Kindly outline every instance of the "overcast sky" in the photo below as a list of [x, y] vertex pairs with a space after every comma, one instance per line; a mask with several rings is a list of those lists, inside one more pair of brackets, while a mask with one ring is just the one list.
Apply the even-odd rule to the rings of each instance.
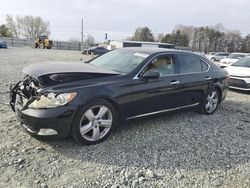
[[67, 40], [71, 38], [80, 39], [81, 25], [81, 18], [84, 18], [84, 34], [92, 34], [98, 41], [103, 41], [105, 33], [108, 33], [108, 39], [123, 39], [133, 34], [136, 27], [143, 26], [148, 26], [156, 36], [159, 33], [168, 33], [172, 31], [175, 25], [181, 24], [186, 25], [202, 26], [207, 25], [214, 25], [221, 22], [226, 28], [234, 30], [240, 30], [243, 35], [250, 33], [250, 0], [124, 0], [122, 1], [114, 0], [29, 0], [1, 0], [0, 5], [0, 24], [4, 23], [6, 14], [15, 15], [29, 15], [40, 16], [45, 20], [50, 22], [51, 39], [62, 39]]

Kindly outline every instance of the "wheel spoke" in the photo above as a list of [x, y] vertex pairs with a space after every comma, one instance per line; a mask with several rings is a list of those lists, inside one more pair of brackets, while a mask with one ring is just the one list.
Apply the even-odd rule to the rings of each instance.
[[212, 103], [209, 102], [207, 105], [209, 105], [207, 107], [207, 111], [210, 112], [213, 110], [213, 106]]
[[97, 127], [95, 128], [94, 126], [93, 131], [92, 137], [94, 141], [95, 139], [95, 141], [100, 139], [100, 132], [99, 127]]
[[87, 133], [92, 129], [92, 124], [90, 121], [89, 123], [81, 127], [80, 126], [80, 131], [82, 135], [86, 134]]
[[100, 120], [101, 124], [99, 126], [105, 127], [106, 128], [110, 128], [112, 124], [112, 120]]
[[108, 108], [104, 106], [102, 106], [99, 111], [97, 115], [98, 118], [103, 118], [104, 115], [108, 112]]
[[218, 99], [216, 97], [215, 99], [211, 99], [213, 104], [217, 104], [218, 103]]
[[208, 112], [210, 105], [210, 104], [211, 103], [207, 102], [206, 106], [205, 106]]
[[216, 92], [215, 91], [211, 93], [211, 95], [210, 99], [214, 99], [216, 95]]
[[92, 110], [93, 109], [89, 109], [89, 110], [85, 112], [85, 116], [89, 121], [93, 121], [95, 118], [95, 116]]
[[215, 106], [212, 102], [211, 105], [211, 111], [213, 111]]

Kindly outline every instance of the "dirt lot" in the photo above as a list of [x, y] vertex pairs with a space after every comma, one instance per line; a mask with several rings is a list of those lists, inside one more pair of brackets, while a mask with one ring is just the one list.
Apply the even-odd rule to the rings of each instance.
[[67, 61], [78, 60], [82, 57], [79, 52], [69, 51], [22, 49], [10, 49], [0, 51], [0, 146], [0, 187], [122, 187], [250, 187], [250, 93], [242, 93], [234, 91], [230, 91], [227, 98], [220, 106], [217, 112], [210, 116], [201, 115], [194, 112], [179, 112], [127, 123], [111, 135], [109, 139], [99, 145], [85, 146], [78, 145], [71, 139], [55, 142], [41, 142], [29, 136], [22, 130], [13, 113], [7, 105], [8, 101], [8, 88], [10, 84], [16, 82], [23, 77], [21, 73], [21, 68], [33, 62], [42, 62], [54, 60]]

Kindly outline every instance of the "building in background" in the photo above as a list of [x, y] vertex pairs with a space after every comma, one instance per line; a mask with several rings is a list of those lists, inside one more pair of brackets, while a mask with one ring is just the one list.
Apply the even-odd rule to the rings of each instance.
[[110, 41], [110, 44], [106, 47], [110, 50], [118, 48], [133, 47], [146, 47], [167, 48], [174, 49], [176, 45], [167, 43], [151, 42], [135, 41]]

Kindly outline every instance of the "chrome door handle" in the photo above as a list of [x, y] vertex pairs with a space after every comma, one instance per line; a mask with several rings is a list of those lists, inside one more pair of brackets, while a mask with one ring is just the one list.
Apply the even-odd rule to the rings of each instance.
[[205, 77], [205, 81], [206, 80], [209, 81], [207, 80], [212, 80], [212, 78], [208, 76], [209, 77]]
[[175, 85], [180, 83], [180, 81], [172, 81], [171, 80], [170, 85]]

